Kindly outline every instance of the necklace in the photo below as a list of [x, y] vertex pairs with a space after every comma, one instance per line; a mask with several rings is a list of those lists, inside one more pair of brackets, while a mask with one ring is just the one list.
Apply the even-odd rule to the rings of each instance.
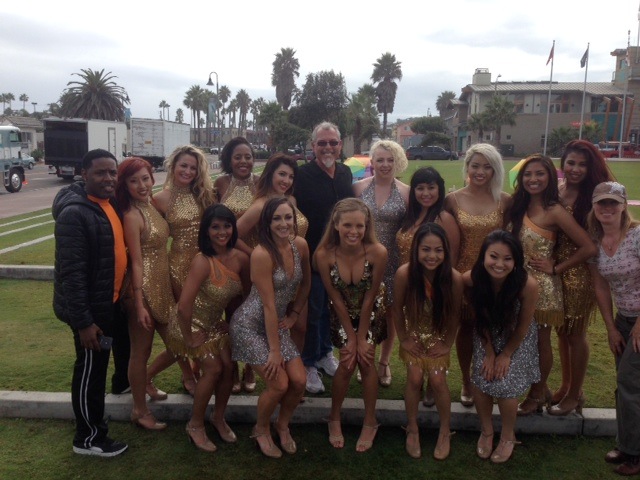
[[608, 242], [605, 242], [604, 236], [601, 243], [605, 250], [610, 253], [617, 248], [618, 245], [620, 241], [620, 236], [618, 236], [618, 237]]

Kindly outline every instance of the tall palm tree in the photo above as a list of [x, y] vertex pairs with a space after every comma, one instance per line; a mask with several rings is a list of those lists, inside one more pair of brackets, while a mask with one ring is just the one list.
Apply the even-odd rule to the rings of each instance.
[[447, 107], [450, 101], [451, 100], [455, 99], [456, 95], [454, 91], [443, 91], [438, 97], [436, 103], [436, 109], [438, 110], [440, 117], [444, 116], [443, 114]]
[[240, 132], [238, 133], [242, 136], [246, 135], [247, 123], [247, 114], [249, 111], [251, 104], [251, 99], [248, 93], [242, 88], [237, 94], [235, 98], [238, 106], [238, 112], [239, 116], [238, 121]]
[[220, 116], [218, 128], [223, 128], [225, 123], [224, 120], [224, 114], [227, 112], [225, 107], [227, 103], [231, 97], [231, 90], [225, 85], [221, 85], [218, 91], [219, 100], [220, 102], [221, 116]]
[[[263, 97], [259, 97], [251, 102], [250, 110], [253, 118], [253, 126], [256, 138], [261, 139], [261, 131], [263, 130], [263, 126], [259, 120], [259, 117], [266, 102]], [[259, 143], [265, 143], [260, 141]]]
[[370, 84], [366, 84], [359, 88], [357, 93], [351, 95], [346, 113], [347, 127], [347, 133], [353, 134], [354, 142], [354, 153], [361, 154], [361, 142], [367, 139], [370, 140], [374, 134], [379, 132], [380, 124], [377, 113], [375, 88]]
[[184, 123], [184, 113], [182, 109], [183, 108], [177, 108], [176, 113], [175, 122], [180, 123]]
[[501, 143], [501, 129], [503, 125], [515, 126], [516, 122], [515, 104], [503, 96], [495, 96], [485, 105], [484, 115], [486, 115], [487, 123], [495, 132], [495, 145], [499, 150]]
[[29, 98], [27, 94], [24, 93], [19, 96], [19, 100], [23, 102], [23, 110], [27, 111], [26, 110], [26, 102], [30, 101], [29, 100]]
[[0, 102], [2, 103], [3, 109], [3, 114], [6, 107], [6, 94], [2, 93], [1, 95], [0, 93]]
[[226, 109], [227, 113], [229, 113], [229, 128], [235, 128], [236, 126], [236, 113], [238, 109], [238, 104], [237, 99], [233, 98], [229, 103], [229, 104]]
[[401, 62], [397, 61], [395, 55], [388, 52], [377, 59], [373, 65], [374, 69], [370, 79], [376, 84], [377, 106], [378, 112], [383, 114], [383, 120], [382, 137], [386, 137], [387, 117], [388, 113], [393, 113], [397, 89], [397, 84], [395, 80], [401, 81], [402, 77]]
[[258, 121], [261, 125], [266, 126], [268, 130], [267, 145], [270, 150], [274, 149], [276, 142], [276, 134], [278, 127], [286, 121], [286, 112], [283, 111], [281, 105], [275, 101], [271, 101], [264, 104], [258, 117]]
[[162, 100], [159, 104], [159, 108], [161, 108], [161, 119], [164, 120], [164, 110], [169, 106], [167, 102], [164, 100]]
[[475, 113], [469, 116], [467, 123], [467, 128], [473, 132], [478, 132], [479, 142], [483, 142], [484, 131], [489, 128], [488, 125], [486, 116], [483, 111], [483, 113]]
[[9, 109], [12, 110], [12, 106], [11, 102], [15, 100], [15, 96], [11, 93], [5, 93], [4, 96], [5, 97], [4, 102], [8, 103], [9, 105]]
[[299, 77], [299, 71], [300, 65], [298, 60], [294, 56], [296, 52], [293, 48], [281, 48], [281, 51], [275, 55], [275, 59], [273, 63], [273, 69], [271, 79], [272, 86], [276, 87], [276, 99], [285, 111], [290, 108], [293, 93], [295, 89], [295, 79]]
[[63, 115], [70, 117], [76, 117], [88, 119], [98, 119], [120, 121], [125, 121], [125, 105], [130, 104], [130, 99], [125, 89], [114, 81], [117, 77], [103, 69], [99, 71], [90, 69], [81, 69], [81, 73], [73, 73], [82, 79], [68, 82], [67, 86], [65, 100], [62, 106]]

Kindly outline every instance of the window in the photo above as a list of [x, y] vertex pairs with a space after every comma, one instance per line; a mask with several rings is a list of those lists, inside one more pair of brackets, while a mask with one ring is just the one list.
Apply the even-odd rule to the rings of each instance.
[[543, 134], [541, 135], [540, 146], [542, 148], [544, 148], [545, 140], [545, 134]]
[[510, 135], [506, 135], [506, 140], [511, 140], [511, 135], [509, 134]]

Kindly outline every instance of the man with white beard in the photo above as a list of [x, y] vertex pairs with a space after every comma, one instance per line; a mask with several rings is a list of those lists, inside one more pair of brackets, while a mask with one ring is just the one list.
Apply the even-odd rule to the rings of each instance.
[[[351, 169], [338, 161], [342, 147], [342, 143], [338, 126], [329, 122], [322, 122], [315, 127], [312, 133], [312, 146], [315, 156], [314, 160], [300, 167], [296, 178], [294, 195], [299, 209], [308, 219], [309, 227], [306, 237], [309, 246], [311, 258], [321, 238], [334, 206], [341, 199], [353, 196]], [[330, 376], [334, 375], [339, 363], [334, 356], [330, 336], [330, 325], [327, 293], [317, 272], [312, 270], [312, 283], [309, 298], [307, 325], [304, 348], [301, 356], [307, 372], [306, 390], [311, 393], [320, 393], [325, 390], [318, 371], [320, 369]]]

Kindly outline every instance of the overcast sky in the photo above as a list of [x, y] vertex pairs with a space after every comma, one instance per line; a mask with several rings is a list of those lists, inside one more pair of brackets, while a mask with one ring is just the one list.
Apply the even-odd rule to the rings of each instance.
[[343, 74], [350, 94], [370, 80], [374, 62], [385, 52], [392, 52], [401, 63], [403, 78], [399, 83], [392, 120], [435, 113], [435, 101], [442, 91], [451, 90], [459, 94], [462, 87], [470, 83], [476, 67], [489, 68], [494, 79], [501, 73], [500, 81], [549, 80], [550, 66], [545, 65], [554, 39], [556, 43], [553, 81], [583, 81], [585, 70], [580, 68], [580, 59], [590, 41], [588, 81], [610, 81], [616, 63], [610, 52], [627, 46], [627, 31], [631, 30], [631, 45], [637, 45], [639, 0], [613, 0], [589, 6], [589, 2], [561, 0], [516, 1], [512, 0], [388, 1], [327, 0], [311, 2], [303, 0], [193, 1], [162, 2], [109, 0], [105, 2], [59, 0], [53, 1], [23, 0], [3, 3], [0, 18], [0, 51], [3, 57], [0, 72], [0, 93], [14, 93], [13, 109], [23, 108], [17, 98], [25, 92], [29, 97], [28, 110], [47, 108], [46, 104], [57, 100], [69, 81], [80, 79], [72, 73], [88, 68], [112, 72], [129, 94], [133, 117], [158, 118], [160, 100], [169, 102], [172, 121], [179, 106], [190, 116], [183, 104], [185, 93], [193, 84], [205, 88], [210, 70], [218, 72], [220, 85], [227, 85], [234, 96], [243, 87], [251, 97], [275, 101], [275, 89], [270, 84], [274, 55], [284, 47], [294, 48], [301, 67], [297, 85], [302, 87], [306, 74], [330, 69]]

